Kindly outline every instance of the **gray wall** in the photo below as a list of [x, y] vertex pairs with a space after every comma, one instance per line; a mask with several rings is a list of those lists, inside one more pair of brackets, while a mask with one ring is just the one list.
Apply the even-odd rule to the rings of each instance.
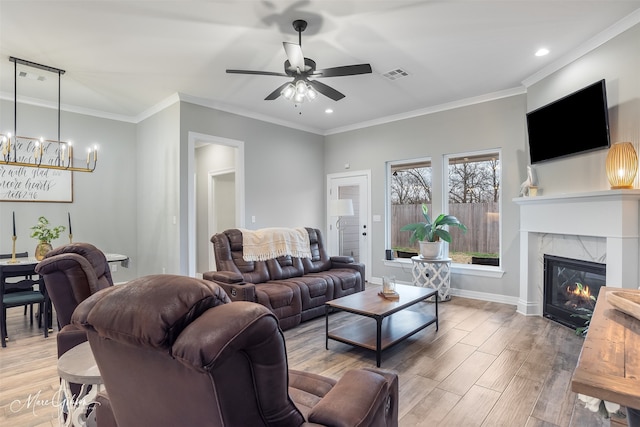
[[166, 109], [139, 123], [137, 127], [137, 165], [136, 186], [138, 191], [137, 206], [137, 237], [139, 242], [138, 253], [140, 262], [138, 270], [139, 276], [162, 273], [179, 274], [182, 260], [180, 244], [181, 229], [180, 225], [182, 220], [180, 209], [180, 154], [179, 103], [175, 103]]
[[[350, 162], [352, 170], [370, 169], [372, 193], [371, 202], [371, 215], [381, 215], [383, 221], [371, 223], [372, 253], [372, 276], [379, 279], [382, 275], [395, 275], [399, 281], [411, 282], [410, 268], [401, 269], [384, 266], [384, 250], [389, 247], [385, 230], [386, 162], [422, 157], [431, 157], [433, 171], [432, 178], [433, 189], [443, 188], [442, 158], [446, 154], [489, 149], [502, 149], [501, 163], [503, 180], [502, 199], [503, 238], [502, 243], [503, 262], [506, 273], [502, 279], [480, 278], [473, 276], [456, 276], [454, 282], [455, 288], [512, 296], [518, 296], [518, 208], [509, 201], [518, 195], [519, 185], [524, 179], [526, 165], [524, 155], [525, 122], [524, 117], [526, 102], [524, 94], [484, 103], [338, 134], [326, 136], [326, 173], [341, 173], [344, 163]], [[442, 211], [442, 193], [434, 193], [433, 210]]]
[[[527, 103], [527, 112], [601, 79], [606, 79], [610, 126], [611, 142], [631, 141], [638, 152], [640, 141], [640, 24], [629, 30], [528, 88]], [[606, 176], [605, 163], [607, 149], [572, 157], [546, 162], [535, 166], [539, 182], [539, 186], [546, 195], [568, 192], [577, 192], [601, 190], [609, 190], [609, 184]], [[636, 177], [635, 188], [639, 187], [640, 180]]]
[[[245, 223], [247, 228], [254, 229], [266, 227], [285, 226], [289, 227], [302, 226], [322, 227], [324, 220], [324, 162], [323, 137], [321, 136], [189, 103], [181, 102], [181, 133], [183, 150], [181, 154], [186, 156], [188, 132], [195, 132], [244, 142], [245, 160]], [[251, 216], [256, 216], [256, 223], [251, 222]]]
[[[33, 255], [37, 241], [30, 237], [30, 227], [35, 225], [39, 216], [45, 216], [52, 225], [67, 225], [67, 213], [71, 213], [74, 242], [90, 242], [105, 252], [127, 254], [131, 259], [130, 268], [124, 268], [117, 264], [114, 281], [125, 281], [137, 277], [137, 272], [136, 201], [137, 195], [135, 167], [136, 163], [136, 125], [123, 122], [62, 111], [61, 119], [61, 139], [73, 141], [76, 148], [76, 157], [82, 158], [82, 151], [96, 142], [100, 146], [98, 166], [93, 173], [73, 172], [73, 203], [37, 202], [0, 202], [0, 253], [11, 253], [11, 217], [14, 210], [16, 215], [17, 236], [16, 247], [17, 252], [26, 251]], [[20, 104], [18, 111], [18, 133], [24, 136], [43, 137], [50, 139], [57, 139], [57, 110]], [[13, 100], [0, 102], [0, 130], [13, 133]], [[60, 238], [52, 242], [53, 247], [68, 243], [68, 229]]]

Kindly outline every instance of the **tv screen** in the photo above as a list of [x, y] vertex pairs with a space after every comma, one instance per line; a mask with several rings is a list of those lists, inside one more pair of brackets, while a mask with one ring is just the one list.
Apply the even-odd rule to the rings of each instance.
[[553, 159], [610, 147], [610, 140], [605, 80], [603, 79], [551, 103], [527, 113], [527, 123], [531, 164], [535, 164]]

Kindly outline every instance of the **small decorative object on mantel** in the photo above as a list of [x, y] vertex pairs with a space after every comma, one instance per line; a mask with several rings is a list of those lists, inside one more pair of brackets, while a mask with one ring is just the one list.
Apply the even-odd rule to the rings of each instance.
[[606, 170], [611, 189], [631, 189], [638, 170], [638, 158], [634, 147], [631, 142], [619, 142], [612, 145], [608, 152], [606, 160]]
[[443, 240], [451, 244], [452, 238], [451, 234], [443, 227], [448, 226], [454, 226], [466, 233], [467, 227], [463, 224], [453, 215], [440, 214], [433, 222], [428, 214], [428, 208], [426, 204], [422, 204], [422, 212], [425, 222], [408, 224], [401, 228], [400, 231], [412, 231], [409, 242], [412, 244], [418, 241], [420, 246], [420, 254], [423, 258], [432, 259], [440, 259], [442, 255], [441, 245]]
[[30, 229], [32, 230], [31, 237], [36, 238], [39, 242], [35, 250], [35, 257], [38, 261], [42, 260], [47, 253], [52, 249], [51, 241], [57, 239], [66, 228], [62, 225], [51, 228], [49, 226], [49, 221], [42, 215], [38, 220], [38, 224]]
[[527, 166], [527, 179], [521, 184], [520, 189], [520, 196], [525, 197], [535, 197], [538, 192], [538, 187], [536, 186], [537, 180], [532, 166]]

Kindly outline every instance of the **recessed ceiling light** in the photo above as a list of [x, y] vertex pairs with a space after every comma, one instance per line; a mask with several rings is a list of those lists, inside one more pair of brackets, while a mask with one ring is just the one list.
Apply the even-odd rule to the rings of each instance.
[[540, 48], [535, 54], [535, 55], [540, 57], [541, 56], [545, 56], [545, 55], [549, 54], [549, 50], [545, 48]]
[[326, 114], [330, 114], [334, 112], [334, 110], [330, 108], [327, 108], [325, 111]]

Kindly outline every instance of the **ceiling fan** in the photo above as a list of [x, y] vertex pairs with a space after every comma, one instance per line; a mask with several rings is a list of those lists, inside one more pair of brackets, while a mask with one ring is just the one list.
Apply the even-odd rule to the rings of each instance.
[[370, 64], [361, 64], [335, 67], [317, 70], [315, 61], [304, 57], [301, 46], [301, 35], [307, 26], [307, 22], [303, 20], [294, 20], [293, 27], [299, 34], [299, 43], [282, 42], [288, 59], [284, 63], [284, 73], [261, 71], [227, 69], [226, 73], [237, 74], [264, 75], [290, 77], [294, 78], [293, 82], [288, 82], [280, 86], [267, 96], [264, 100], [274, 100], [281, 96], [300, 104], [306, 100], [311, 101], [317, 97], [319, 93], [324, 95], [335, 101], [342, 99], [345, 95], [329, 86], [316, 80], [309, 80], [310, 77], [317, 78], [347, 76], [371, 73], [372, 69]]

